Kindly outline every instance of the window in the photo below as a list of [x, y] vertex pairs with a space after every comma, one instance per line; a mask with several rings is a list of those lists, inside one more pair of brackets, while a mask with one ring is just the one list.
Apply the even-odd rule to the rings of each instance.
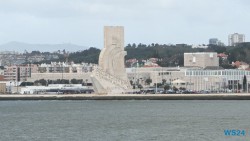
[[194, 55], [193, 60], [192, 62], [195, 63], [196, 61], [196, 57]]
[[221, 75], [221, 71], [218, 71], [218, 75]]

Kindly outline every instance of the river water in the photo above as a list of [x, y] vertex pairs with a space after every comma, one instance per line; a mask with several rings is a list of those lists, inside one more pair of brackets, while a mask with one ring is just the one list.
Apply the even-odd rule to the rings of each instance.
[[[199, 101], [193, 100], [165, 101], [141, 100], [143, 101], [129, 100], [127, 101], [0, 101], [0, 141], [225, 141], [237, 141], [250, 140], [250, 107], [250, 101]], [[229, 129], [246, 130], [246, 136], [225, 136], [223, 131]]]

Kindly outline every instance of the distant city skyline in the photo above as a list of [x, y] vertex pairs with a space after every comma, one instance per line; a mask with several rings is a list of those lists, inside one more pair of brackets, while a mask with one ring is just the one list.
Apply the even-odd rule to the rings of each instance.
[[137, 43], [149, 44], [153, 43], [166, 44], [178, 44], [182, 43], [189, 44], [208, 44], [209, 38], [217, 38], [227, 45], [228, 41], [228, 35], [234, 33], [241, 33], [245, 35], [247, 43], [250, 33], [248, 29], [250, 23], [249, 17], [250, 15], [250, 1], [246, 0], [240, 0], [236, 1], [230, 0], [191, 0], [187, 1], [183, 0], [139, 0], [135, 1], [129, 0], [76, 0], [72, 1], [64, 0], [21, 0], [13, 0], [9, 1], [0, 1], [0, 45], [13, 41], [35, 44], [55, 44], [70, 43], [89, 47], [91, 46], [99, 48], [103, 48], [103, 26], [124, 26], [125, 30], [125, 46], [129, 43]]
[[245, 35], [244, 34], [234, 33], [235, 34], [230, 34], [228, 38], [228, 45], [231, 46], [236, 46], [238, 42], [239, 43], [245, 42]]

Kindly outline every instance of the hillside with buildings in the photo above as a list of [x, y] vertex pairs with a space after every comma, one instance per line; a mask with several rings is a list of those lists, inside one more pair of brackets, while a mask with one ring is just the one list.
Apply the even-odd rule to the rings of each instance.
[[[145, 62], [144, 66], [136, 65], [136, 67], [127, 68], [128, 79], [133, 86], [138, 89], [152, 89], [152, 87], [156, 87], [160, 90], [186, 90], [186, 89], [198, 92], [204, 91], [209, 92], [222, 91], [224, 92], [229, 90], [238, 91], [236, 90], [247, 91], [242, 87], [244, 86], [243, 81], [244, 76], [250, 77], [250, 71], [245, 70], [250, 66], [244, 68], [242, 65], [247, 66], [236, 61], [234, 65], [239, 66], [239, 69], [224, 69], [219, 66], [219, 57], [226, 57], [215, 52], [197, 52], [195, 53], [183, 53], [184, 63], [183, 67], [176, 66], [174, 67], [160, 67], [156, 65], [159, 60], [156, 58], [150, 58]], [[52, 84], [80, 84], [91, 87], [91, 74], [96, 64], [84, 63], [62, 62], [52, 62], [48, 64], [44, 63], [40, 64], [14, 65], [10, 66], [4, 66], [4, 69], [2, 70], [3, 80], [8, 82], [8, 91], [16, 90], [20, 91], [17, 86], [15, 89], [11, 89], [18, 85], [24, 86], [34, 85], [37, 86], [46, 86]]]
[[185, 44], [179, 45], [161, 45], [157, 44], [145, 45], [141, 44], [137, 45], [135, 44], [131, 45], [127, 45], [125, 49], [127, 52], [126, 60], [127, 60], [126, 64], [127, 68], [136, 63], [134, 62], [139, 63], [140, 66], [144, 64], [151, 58], [157, 58], [157, 61], [156, 61], [159, 66], [165, 67], [184, 66], [184, 58], [183, 54], [185, 53], [204, 52], [215, 52], [218, 54], [219, 60], [219, 65], [223, 67], [224, 68], [233, 68], [232, 66], [232, 62], [241, 61], [239, 62], [244, 62], [248, 64], [250, 63], [250, 44], [248, 43], [239, 43], [235, 46], [220, 46], [212, 44], [210, 44], [205, 48], [193, 48], [192, 46], [184, 45]]
[[[241, 36], [243, 35], [233, 34], [228, 37], [232, 46], [226, 46], [219, 40], [215, 38], [210, 39], [208, 45], [166, 44], [161, 44], [153, 43], [148, 45], [142, 44], [129, 44], [124, 48], [127, 53], [125, 59], [126, 71], [131, 85], [136, 89], [151, 89], [154, 87], [161, 91], [172, 90], [170, 91], [186, 90], [198, 92], [215, 92], [242, 91], [246, 91], [246, 82], [242, 79], [250, 79], [249, 67], [250, 59], [250, 43], [243, 42], [243, 37], [237, 40], [235, 36]], [[7, 86], [5, 92], [11, 93], [21, 91], [20, 88], [28, 86], [44, 86], [59, 84], [64, 87], [62, 84], [76, 84], [85, 86], [91, 90], [92, 81], [90, 77], [99, 60], [100, 49], [92, 47], [90, 48], [73, 52], [64, 49], [51, 52], [34, 51], [27, 51], [20, 53], [16, 51], [0, 51], [0, 81], [5, 82]], [[41, 91], [44, 92], [45, 88]], [[34, 91], [38, 92], [39, 90]]]

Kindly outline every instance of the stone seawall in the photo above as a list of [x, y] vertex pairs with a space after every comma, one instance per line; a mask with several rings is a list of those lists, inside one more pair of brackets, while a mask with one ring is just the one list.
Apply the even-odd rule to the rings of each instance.
[[118, 94], [106, 95], [86, 94], [73, 94], [69, 95], [0, 95], [0, 100], [250, 100], [250, 94], [155, 94], [145, 94]]

